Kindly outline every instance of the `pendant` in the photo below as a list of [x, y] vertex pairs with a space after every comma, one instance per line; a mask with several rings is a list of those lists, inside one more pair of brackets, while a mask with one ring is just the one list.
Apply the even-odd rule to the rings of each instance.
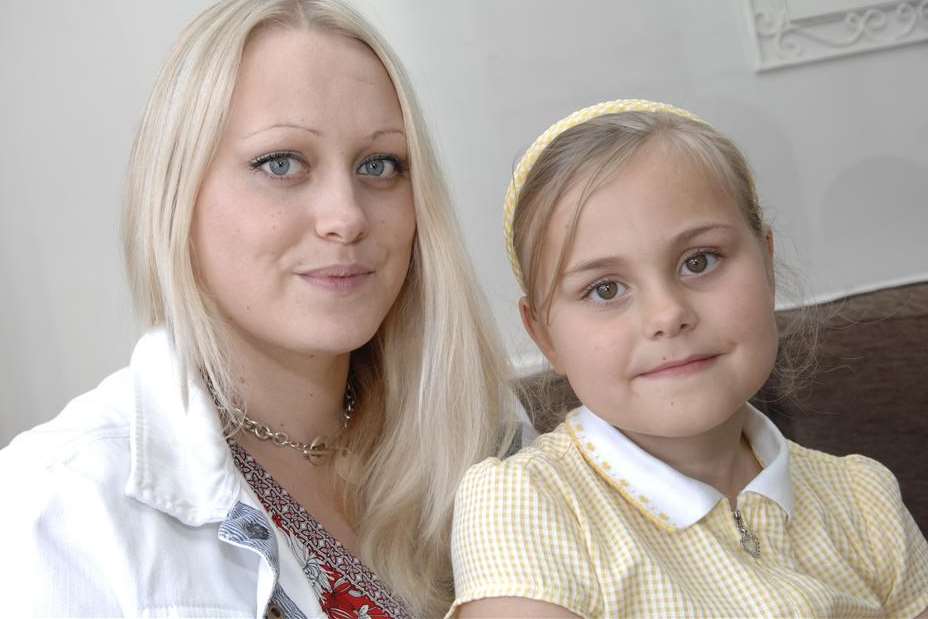
[[744, 530], [741, 537], [741, 544], [744, 550], [748, 552], [753, 557], [756, 559], [760, 557], [760, 547], [758, 539], [751, 532]]
[[327, 446], [325, 437], [320, 436], [313, 440], [312, 443], [304, 447], [302, 453], [305, 459], [309, 461], [311, 465], [315, 466], [321, 463], [330, 454], [331, 450]]
[[759, 541], [755, 535], [747, 528], [742, 517], [740, 510], [734, 508], [733, 513], [736, 527], [741, 536], [740, 541], [742, 548], [755, 559], [760, 558], [760, 546]]

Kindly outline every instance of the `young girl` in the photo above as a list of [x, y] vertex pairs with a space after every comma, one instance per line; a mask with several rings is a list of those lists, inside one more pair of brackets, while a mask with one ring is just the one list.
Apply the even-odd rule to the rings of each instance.
[[551, 127], [533, 144], [517, 168], [506, 199], [506, 235], [512, 264], [525, 294], [519, 305], [525, 326], [556, 372], [566, 376], [583, 405], [555, 430], [507, 461], [491, 459], [471, 468], [457, 494], [452, 548], [458, 617], [647, 617], [914, 617], [928, 608], [928, 545], [901, 501], [897, 482], [885, 467], [862, 456], [835, 457], [792, 444], [748, 402], [770, 376], [777, 354], [772, 235], [763, 218], [747, 163], [732, 142], [686, 111], [659, 103], [624, 99], [580, 110]]

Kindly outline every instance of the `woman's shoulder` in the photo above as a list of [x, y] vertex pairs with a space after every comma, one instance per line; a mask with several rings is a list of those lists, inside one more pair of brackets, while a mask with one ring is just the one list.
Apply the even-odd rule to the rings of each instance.
[[7, 485], [27, 485], [61, 483], [68, 476], [60, 474], [69, 471], [99, 477], [111, 474], [115, 471], [126, 471], [125, 467], [119, 468], [117, 460], [121, 458], [127, 461], [130, 420], [133, 400], [132, 379], [127, 368], [108, 376], [95, 388], [71, 400], [57, 416], [16, 436], [0, 453], [0, 476]]

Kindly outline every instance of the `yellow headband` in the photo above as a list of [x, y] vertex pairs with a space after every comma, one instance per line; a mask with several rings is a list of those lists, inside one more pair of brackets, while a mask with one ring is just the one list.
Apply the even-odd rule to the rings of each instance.
[[702, 123], [706, 122], [685, 110], [667, 104], [638, 99], [621, 99], [596, 104], [577, 111], [555, 123], [537, 138], [519, 161], [507, 190], [504, 205], [504, 231], [507, 253], [514, 273], [524, 293], [525, 285], [513, 242], [513, 223], [517, 199], [528, 175], [538, 158], [548, 145], [563, 132], [594, 118], [603, 115], [624, 112], [660, 112], [669, 113]]

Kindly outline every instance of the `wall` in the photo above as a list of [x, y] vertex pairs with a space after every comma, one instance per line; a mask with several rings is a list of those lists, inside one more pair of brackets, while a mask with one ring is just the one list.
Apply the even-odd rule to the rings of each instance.
[[[811, 296], [827, 296], [883, 283], [928, 277], [928, 245], [926, 239], [928, 181], [928, 44], [916, 45], [759, 74], [755, 72], [742, 0], [712, 2], [603, 0], [478, 0], [471, 2], [404, 0], [356, 0], [404, 58], [433, 131], [477, 270], [515, 360], [529, 366], [538, 358], [521, 329], [515, 307], [519, 293], [506, 264], [500, 227], [500, 205], [514, 161], [545, 126], [579, 107], [610, 98], [635, 97], [668, 101], [694, 111], [733, 137], [746, 153], [759, 178], [759, 190], [778, 231], [778, 250], [804, 273]], [[20, 430], [52, 416], [73, 396], [94, 386], [104, 375], [126, 364], [136, 333], [125, 284], [117, 234], [123, 174], [132, 137], [156, 70], [181, 26], [209, 2], [184, 0], [144, 3], [63, 0], [55, 3], [5, 2], [0, 27], [0, 137], [0, 347], [0, 446]]]

